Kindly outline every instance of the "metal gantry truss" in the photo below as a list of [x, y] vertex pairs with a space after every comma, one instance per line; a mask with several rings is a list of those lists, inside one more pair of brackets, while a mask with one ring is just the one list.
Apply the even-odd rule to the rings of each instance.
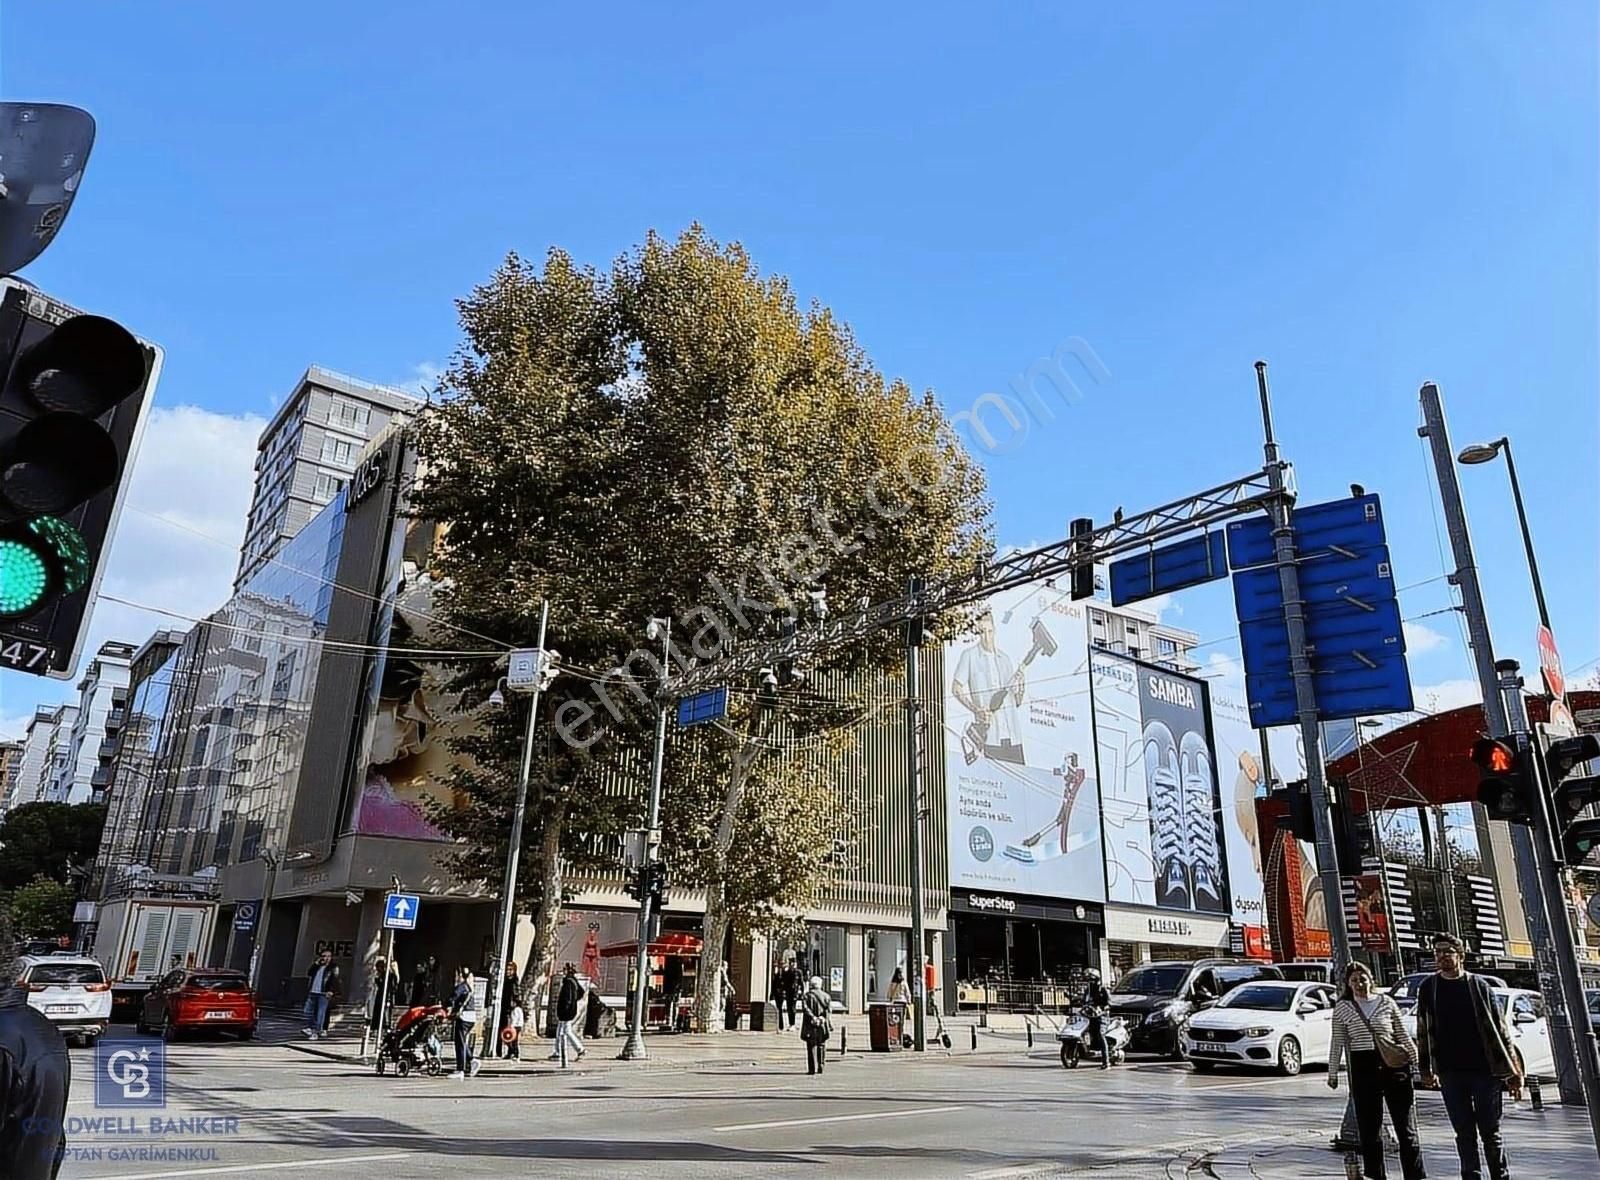
[[[797, 661], [860, 640], [878, 632], [989, 597], [1001, 591], [1071, 574], [1073, 570], [1137, 551], [1199, 529], [1205, 529], [1266, 508], [1282, 493], [1275, 489], [1271, 466], [1260, 471], [1132, 516], [1124, 516], [1119, 509], [1111, 521], [1088, 533], [1023, 552], [992, 558], [964, 573], [928, 583], [921, 592], [870, 605], [859, 611], [796, 626], [792, 633], [745, 645], [714, 661], [690, 666], [664, 680], [661, 692], [666, 699], [680, 698], [787, 661]], [[1279, 465], [1285, 487], [1292, 487], [1291, 470], [1286, 463]]]

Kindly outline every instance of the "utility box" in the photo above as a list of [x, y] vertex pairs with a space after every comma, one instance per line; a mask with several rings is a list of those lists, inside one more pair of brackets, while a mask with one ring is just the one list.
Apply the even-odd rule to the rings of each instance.
[[870, 1049], [875, 1052], [897, 1052], [902, 1050], [902, 1011], [899, 1003], [875, 1002], [869, 1005], [869, 1039]]

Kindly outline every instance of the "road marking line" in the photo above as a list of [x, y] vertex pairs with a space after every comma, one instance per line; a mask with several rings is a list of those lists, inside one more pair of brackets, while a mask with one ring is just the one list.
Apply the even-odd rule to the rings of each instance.
[[377, 1155], [351, 1156], [331, 1159], [326, 1157], [313, 1159], [146, 1173], [132, 1175], [124, 1174], [94, 1178], [94, 1180], [172, 1180], [183, 1177], [234, 1174], [263, 1171], [333, 1167], [357, 1163], [388, 1161], [410, 1158], [414, 1153], [400, 1152]]
[[950, 1105], [909, 1110], [895, 1110], [766, 1122], [718, 1126], [711, 1128], [712, 1132], [731, 1132], [772, 1129], [843, 1122], [906, 1117], [958, 1111], [966, 1108], [959, 1105]]

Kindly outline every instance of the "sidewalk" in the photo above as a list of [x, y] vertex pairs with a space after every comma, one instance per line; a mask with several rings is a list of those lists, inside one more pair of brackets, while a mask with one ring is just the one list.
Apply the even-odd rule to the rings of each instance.
[[[1553, 1106], [1538, 1114], [1525, 1105], [1507, 1108], [1502, 1126], [1513, 1176], [1554, 1180], [1600, 1173], [1586, 1110]], [[1233, 1147], [1201, 1155], [1191, 1163], [1189, 1174], [1215, 1177], [1219, 1180], [1345, 1180], [1345, 1156], [1328, 1149], [1326, 1128], [1291, 1138], [1277, 1138], [1269, 1143]], [[1450, 1126], [1440, 1103], [1423, 1101], [1418, 1110], [1426, 1161], [1433, 1177], [1456, 1176], [1459, 1167]], [[1390, 1176], [1400, 1176], [1398, 1156], [1391, 1150], [1387, 1160]]]
[[[688, 1067], [804, 1061], [804, 1048], [794, 1030], [753, 1032], [742, 1030], [715, 1034], [650, 1034], [646, 1036], [647, 1058], [642, 1062], [622, 1062], [618, 1059], [627, 1038], [620, 1036], [585, 1042], [587, 1051], [581, 1061], [572, 1061], [568, 1073], [603, 1073], [622, 1065], [631, 1071], [653, 1068], [680, 1069]], [[928, 1022], [928, 1056], [1028, 1052], [1029, 1028], [1024, 1016], [990, 1015], [988, 1027], [978, 1028], [975, 1018], [947, 1019], [945, 1025], [952, 1047], [946, 1051], [937, 1039], [937, 1024]], [[285, 1039], [279, 1042], [296, 1051], [330, 1060], [371, 1065], [371, 1058], [360, 1057], [360, 1024], [352, 1023], [333, 1028], [326, 1040]], [[552, 1041], [543, 1038], [526, 1042], [521, 1060], [482, 1058], [482, 1074], [561, 1072], [560, 1062], [548, 1060]], [[832, 1056], [865, 1054], [871, 1049], [866, 1015], [835, 1017], [835, 1034], [829, 1046]], [[1056, 1044], [1052, 1028], [1032, 1024], [1033, 1050], [1054, 1052]], [[444, 1046], [447, 1065], [453, 1056], [449, 1045]]]

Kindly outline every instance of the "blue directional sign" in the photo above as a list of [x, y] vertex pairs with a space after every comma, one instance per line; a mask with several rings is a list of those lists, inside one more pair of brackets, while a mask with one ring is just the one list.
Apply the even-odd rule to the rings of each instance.
[[384, 928], [411, 930], [416, 929], [420, 900], [418, 895], [391, 892], [386, 894], [385, 905]]
[[[1319, 715], [1323, 721], [1412, 709], [1413, 702], [1401, 619], [1377, 495], [1367, 495], [1294, 510], [1291, 521], [1296, 550], [1296, 569], [1304, 608], [1308, 658], [1315, 679], [1314, 692]], [[1280, 581], [1269, 521], [1253, 519], [1228, 525], [1228, 558], [1237, 570], [1233, 579], [1246, 674], [1247, 702], [1254, 727], [1293, 724], [1298, 716]]]
[[679, 700], [677, 716], [679, 727], [687, 727], [706, 723], [726, 717], [728, 692], [725, 685]]
[[1109, 566], [1111, 602], [1117, 606], [1196, 585], [1223, 577], [1228, 571], [1223, 532], [1212, 532], [1151, 550], [1144, 554], [1114, 562]]

